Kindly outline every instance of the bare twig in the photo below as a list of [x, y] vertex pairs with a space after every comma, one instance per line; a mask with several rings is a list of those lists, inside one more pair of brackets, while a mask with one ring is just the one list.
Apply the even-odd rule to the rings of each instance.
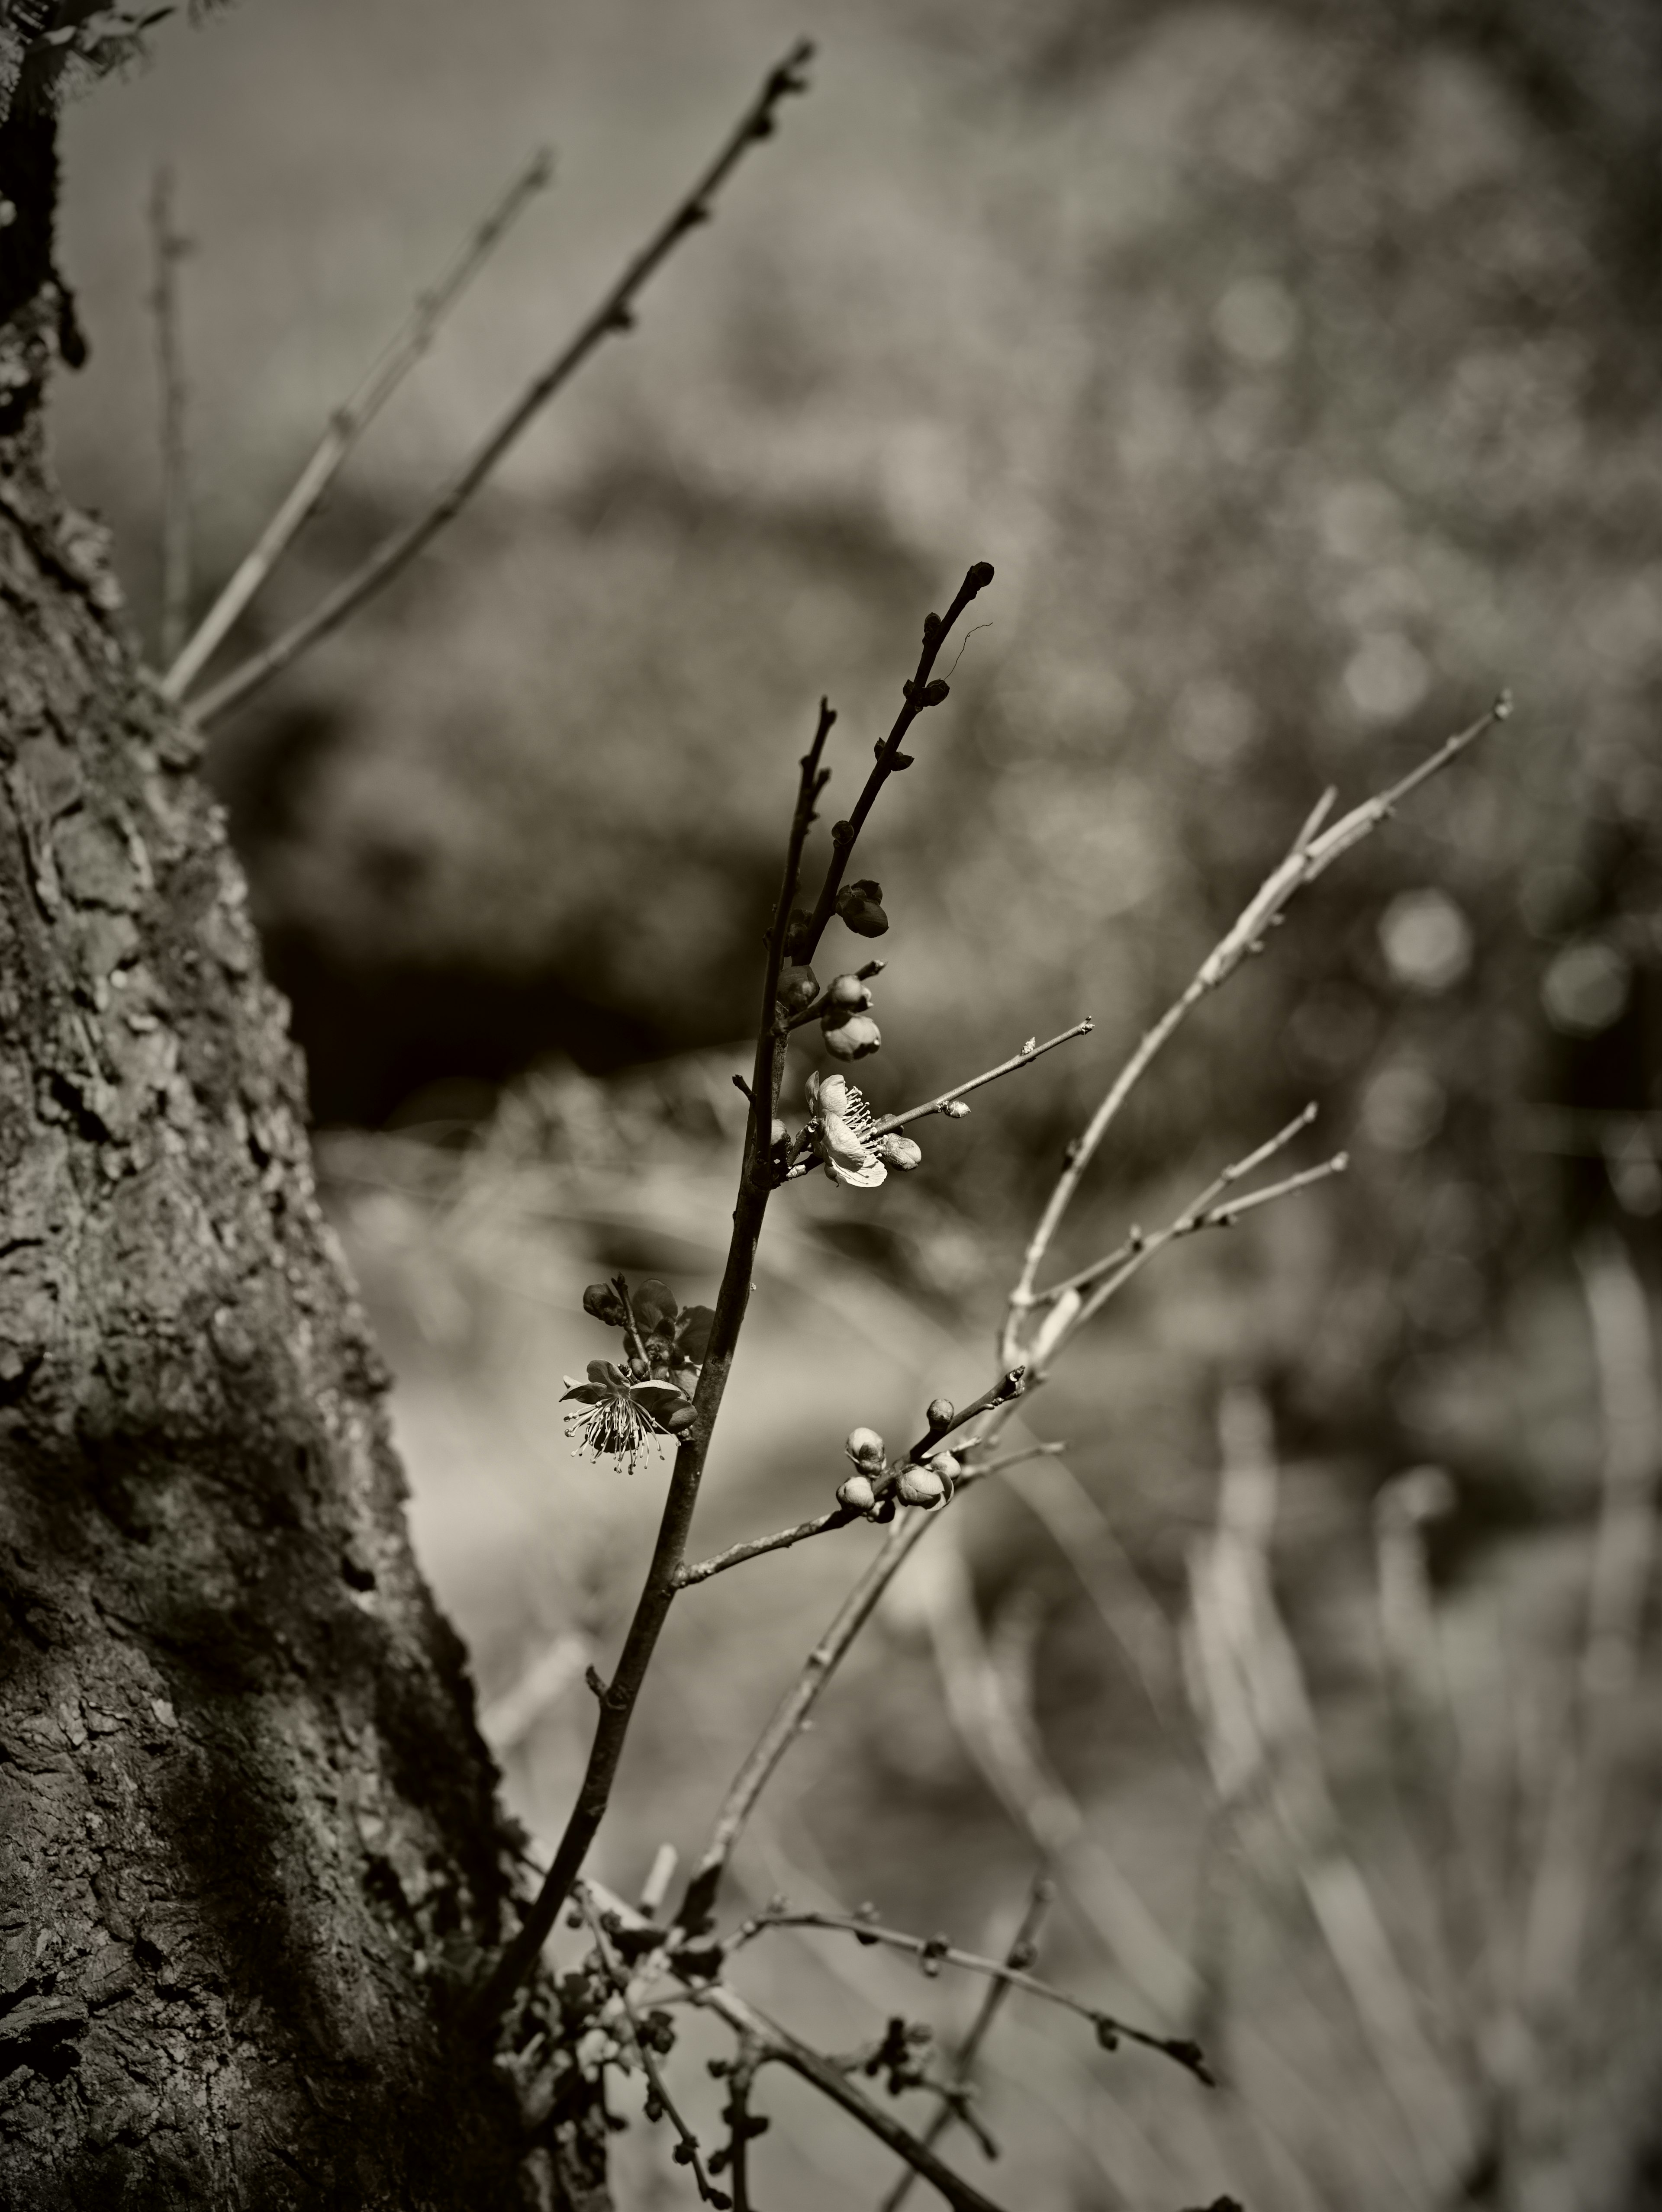
[[971, 1091], [1005, 1075], [1028, 1066], [1054, 1048], [1093, 1031], [1094, 1020], [1087, 1017], [1068, 1029], [1042, 1042], [1029, 1042], [1020, 1051], [994, 1067], [947, 1091], [926, 1103], [874, 1121], [869, 1134], [874, 1138], [898, 1130], [941, 1109]]
[[1021, 1322], [1033, 1302], [1037, 1273], [1076, 1194], [1091, 1161], [1135, 1085], [1170, 1038], [1202, 999], [1221, 986], [1263, 942], [1266, 932], [1279, 921], [1297, 892], [1386, 819], [1397, 805], [1511, 712], [1509, 698], [1503, 693], [1487, 714], [1458, 733], [1385, 792], [1361, 803], [1331, 827], [1321, 828], [1330, 803], [1325, 797], [1300, 831], [1288, 854], [1207, 957], [1181, 995], [1145, 1033], [1080, 1136], [1069, 1148], [1067, 1161], [1026, 1248], [1020, 1273], [1009, 1300], [1001, 1355], [1008, 1362], [1020, 1354]]
[[636, 2014], [630, 1991], [629, 1976], [612, 1954], [587, 1887], [580, 1882], [575, 1887], [575, 1895], [604, 1970], [617, 1998], [630, 2039], [656, 2102], [680, 2139], [677, 2161], [691, 2166], [701, 2200], [716, 2208], [718, 2212], [731, 2212], [732, 2202], [726, 2193], [713, 2187], [704, 2166], [699, 2139], [688, 2124], [669, 2094], [654, 2051]]
[[[971, 2026], [953, 2057], [951, 2084], [960, 2091], [966, 2091], [971, 2084], [977, 2058], [1010, 1990], [1008, 1980], [991, 1979]], [[1035, 1876], [1015, 1935], [1005, 1955], [1005, 1966], [1017, 1970], [1028, 1966], [1036, 1956], [1038, 1935], [1055, 1894], [1054, 1885], [1043, 1875]], [[952, 2125], [956, 2114], [950, 2104], [943, 2104], [922, 2134], [925, 2147], [933, 2148]], [[883, 2202], [879, 2212], [899, 2212], [916, 2179], [916, 2168], [904, 2172]]]
[[430, 289], [419, 296], [410, 315], [347, 401], [332, 416], [319, 444], [259, 538], [188, 641], [166, 648], [167, 668], [161, 687], [166, 696], [177, 701], [185, 696], [234, 624], [269, 579], [297, 534], [318, 508], [356, 442], [406, 376], [423, 358], [447, 316], [523, 210], [552, 178], [552, 156], [546, 148], [535, 153], [476, 228], [459, 253]]
[[831, 2061], [801, 2042], [724, 1984], [715, 1984], [698, 1993], [698, 2001], [748, 2038], [768, 2061], [782, 2063], [841, 2107], [928, 2180], [956, 2212], [1001, 2212], [995, 2203], [942, 2162], [932, 2148], [862, 2093]]
[[1091, 2023], [1103, 2048], [1112, 2051], [1121, 2042], [1132, 2043], [1165, 2055], [1208, 2086], [1213, 2085], [1202, 2053], [1192, 2042], [1137, 2028], [1009, 1963], [959, 1949], [941, 1937], [923, 1938], [859, 1916], [788, 1911], [763, 1912], [741, 1924], [724, 1947], [730, 1952], [775, 1927], [816, 1928], [851, 1935], [862, 1943], [883, 1945], [918, 1957], [928, 1972], [945, 1965], [980, 1974], [1069, 2010]]
[[424, 512], [390, 537], [311, 612], [203, 696], [195, 712], [204, 724], [217, 720], [336, 628], [401, 570], [465, 505], [536, 416], [606, 338], [632, 328], [636, 298], [681, 241], [709, 218], [712, 200], [752, 146], [773, 133], [777, 109], [787, 98], [807, 88], [806, 69], [813, 52], [808, 41], [799, 41], [766, 80], [715, 158], [678, 206], [631, 261], [576, 332], [520, 396]]
[[150, 207], [155, 277], [150, 302], [154, 317], [160, 388], [160, 435], [161, 465], [161, 574], [160, 649], [164, 662], [177, 653], [187, 626], [192, 584], [192, 555], [186, 419], [187, 393], [181, 351], [178, 267], [191, 250], [191, 242], [174, 228], [173, 171], [163, 166], [155, 173]]

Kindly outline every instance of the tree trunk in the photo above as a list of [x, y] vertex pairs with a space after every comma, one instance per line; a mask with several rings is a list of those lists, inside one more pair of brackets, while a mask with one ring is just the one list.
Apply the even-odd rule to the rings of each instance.
[[64, 507], [45, 461], [42, 395], [56, 356], [76, 356], [72, 316], [52, 270], [53, 125], [44, 115], [0, 121], [0, 193], [16, 212], [0, 233], [0, 2203], [16, 2208], [499, 2207], [523, 2200], [521, 2112], [502, 2076], [456, 2045], [445, 1997], [511, 1918], [508, 1859], [460, 1648], [414, 1568], [382, 1405], [385, 1377], [316, 1201], [285, 1007], [263, 980], [240, 875], [198, 772], [198, 744], [138, 664], [97, 529]]

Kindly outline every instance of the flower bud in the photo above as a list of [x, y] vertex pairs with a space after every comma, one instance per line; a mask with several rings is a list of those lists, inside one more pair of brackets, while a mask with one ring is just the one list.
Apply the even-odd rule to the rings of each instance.
[[882, 1437], [868, 1426], [858, 1426], [850, 1431], [845, 1441], [845, 1452], [856, 1465], [882, 1464], [885, 1449]]
[[829, 1020], [823, 1024], [824, 1041], [828, 1050], [837, 1059], [853, 1061], [880, 1050], [882, 1036], [877, 1023], [867, 1013], [849, 1014], [834, 1023]]
[[794, 1013], [811, 1004], [818, 994], [817, 980], [811, 967], [803, 964], [786, 967], [780, 975], [776, 994], [778, 1002]]
[[920, 1166], [922, 1157], [921, 1147], [910, 1138], [891, 1133], [878, 1139], [874, 1146], [879, 1157], [888, 1165], [902, 1172], [909, 1172]]
[[689, 1399], [684, 1406], [674, 1407], [663, 1420], [663, 1426], [672, 1433], [681, 1433], [690, 1427], [696, 1416], [696, 1407]]
[[954, 1453], [944, 1449], [931, 1455], [926, 1463], [928, 1468], [940, 1477], [949, 1489], [957, 1481], [962, 1472], [961, 1462]]
[[941, 1504], [946, 1498], [946, 1485], [941, 1477], [930, 1468], [909, 1464], [901, 1470], [897, 1488], [897, 1494], [901, 1503], [906, 1505], [932, 1509]]
[[876, 1495], [871, 1479], [863, 1474], [856, 1473], [840, 1484], [836, 1493], [839, 1504], [863, 1514], [868, 1512], [876, 1502]]
[[829, 988], [827, 996], [833, 1007], [851, 1011], [862, 1011], [870, 1006], [872, 995], [869, 987], [856, 975], [849, 973], [836, 976]]
[[933, 1431], [942, 1431], [950, 1426], [955, 1416], [955, 1406], [950, 1399], [941, 1396], [931, 1401], [926, 1409], [926, 1419], [928, 1428]]
[[968, 1103], [960, 1098], [947, 1103], [941, 1110], [947, 1117], [955, 1119], [967, 1118], [971, 1110]]
[[601, 1282], [587, 1285], [582, 1295], [583, 1310], [591, 1316], [610, 1327], [623, 1327], [626, 1317], [621, 1301], [611, 1284]]
[[837, 896], [837, 911], [847, 927], [856, 934], [873, 938], [885, 933], [890, 925], [882, 906], [880, 888], [874, 880], [866, 879], [843, 886]]

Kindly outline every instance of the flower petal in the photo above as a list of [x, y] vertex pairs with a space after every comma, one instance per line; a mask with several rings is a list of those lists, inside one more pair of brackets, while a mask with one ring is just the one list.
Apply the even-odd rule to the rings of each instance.
[[827, 1158], [827, 1173], [838, 1182], [855, 1188], [875, 1188], [886, 1181], [887, 1170], [884, 1164], [871, 1154], [862, 1151], [861, 1163], [852, 1166], [843, 1166], [834, 1155]]
[[818, 1085], [816, 1110], [821, 1119], [843, 1115], [847, 1112], [849, 1101], [850, 1086], [844, 1077], [832, 1073], [820, 1079]]
[[631, 1300], [635, 1313], [643, 1329], [654, 1330], [674, 1318], [678, 1309], [676, 1298], [663, 1281], [656, 1278], [645, 1280], [632, 1291]]
[[679, 1351], [693, 1362], [702, 1364], [707, 1353], [709, 1337], [715, 1316], [713, 1310], [705, 1306], [696, 1306], [682, 1311], [676, 1326], [676, 1340]]
[[572, 1386], [562, 1394], [563, 1400], [574, 1400], [590, 1406], [601, 1404], [616, 1394], [608, 1387], [589, 1383]]

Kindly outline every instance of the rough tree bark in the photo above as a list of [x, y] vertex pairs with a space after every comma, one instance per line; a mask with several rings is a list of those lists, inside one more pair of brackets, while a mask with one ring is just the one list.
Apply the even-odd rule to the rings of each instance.
[[520, 2116], [500, 2079], [455, 2046], [442, 1996], [450, 1966], [500, 1942], [509, 1908], [506, 1854], [460, 1650], [413, 1565], [381, 1402], [385, 1378], [315, 1199], [284, 1006], [263, 980], [240, 879], [187, 730], [140, 666], [97, 530], [64, 506], [49, 473], [42, 416], [49, 371], [78, 342], [51, 256], [55, 162], [50, 118], [17, 114], [0, 125], [0, 193], [16, 212], [0, 233], [0, 2203], [9, 2207], [487, 2208], [519, 2203]]

